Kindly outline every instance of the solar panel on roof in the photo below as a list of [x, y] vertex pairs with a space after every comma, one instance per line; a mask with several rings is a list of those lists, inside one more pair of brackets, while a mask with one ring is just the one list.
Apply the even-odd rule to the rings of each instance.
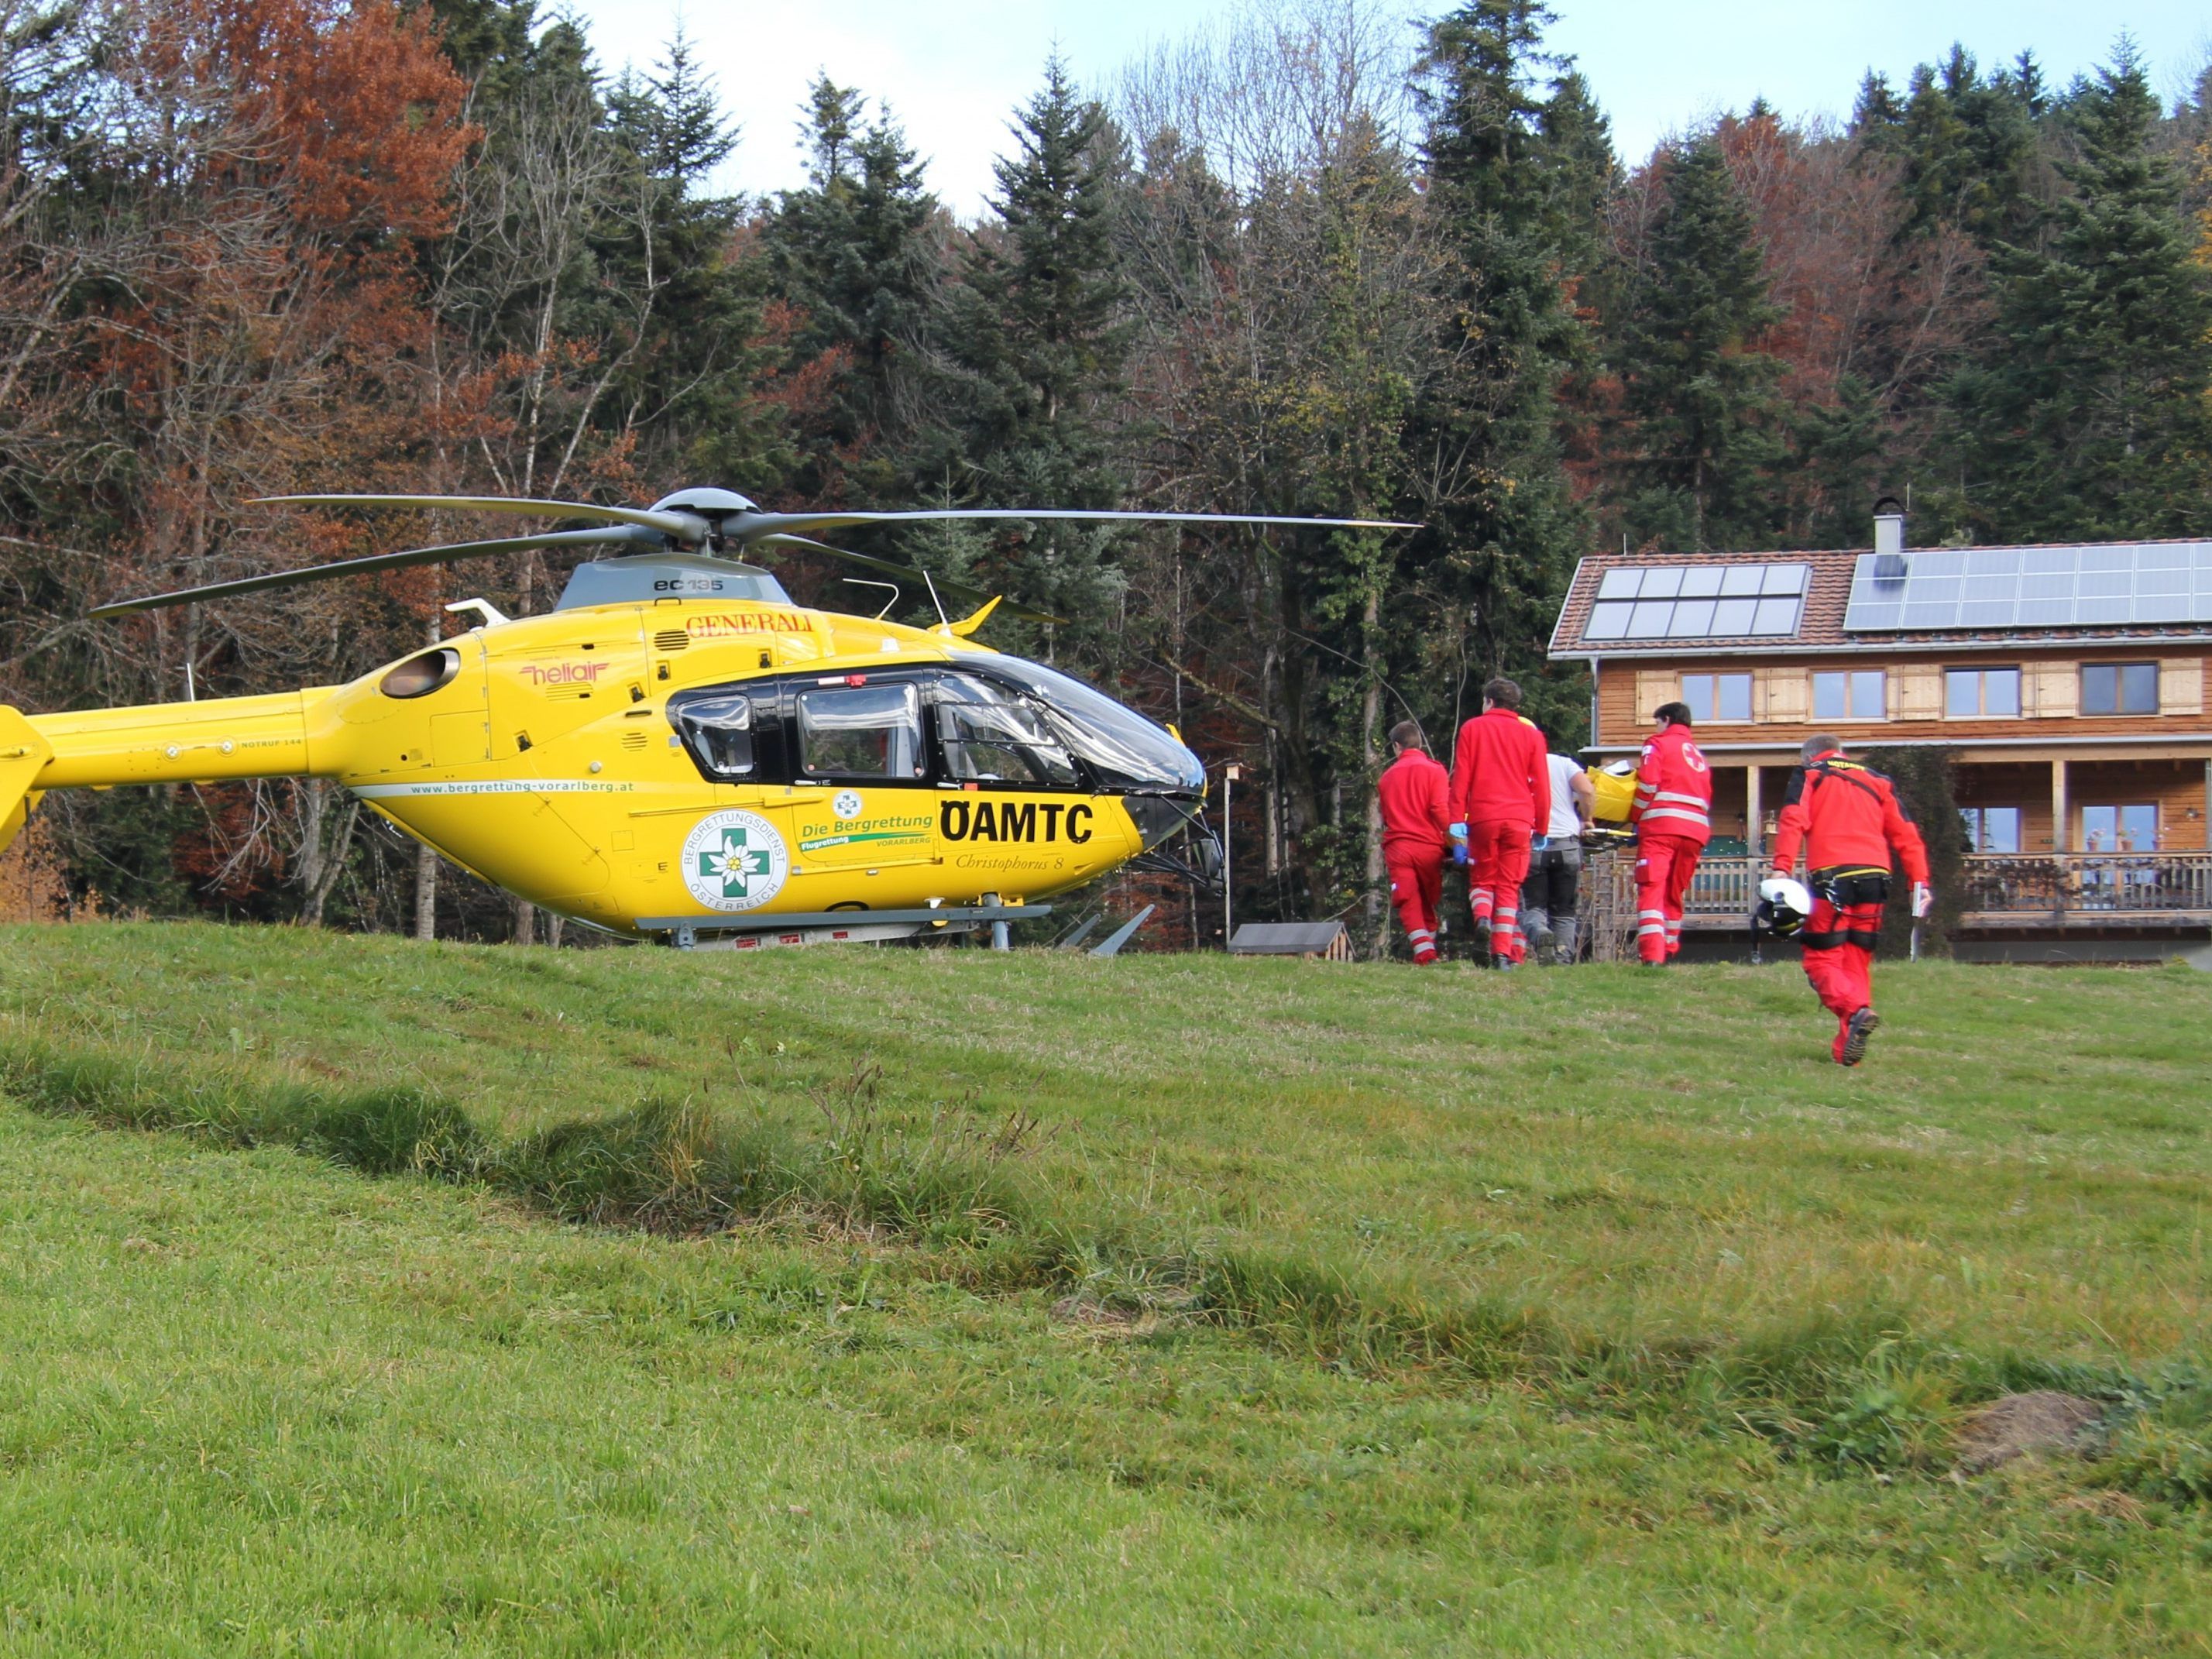
[[1604, 573], [1583, 635], [1588, 641], [1790, 637], [1798, 631], [1810, 568], [1804, 564], [1674, 565], [1615, 568]]
[[2011, 547], [1923, 550], [1901, 560], [1863, 554], [1857, 561], [1844, 627], [1848, 632], [1940, 631], [2212, 623], [2212, 541], [2057, 547]]

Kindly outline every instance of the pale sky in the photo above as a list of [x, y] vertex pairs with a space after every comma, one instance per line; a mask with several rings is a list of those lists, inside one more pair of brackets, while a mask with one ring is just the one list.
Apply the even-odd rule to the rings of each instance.
[[[1079, 82], [1103, 88], [1147, 47], [1236, 15], [1245, 0], [836, 0], [816, 6], [738, 3], [737, 0], [568, 0], [609, 70], [650, 66], [680, 18], [744, 133], [725, 184], [750, 194], [791, 187], [803, 181], [794, 126], [806, 86], [819, 70], [891, 106], [926, 163], [931, 187], [963, 217], [980, 212], [1012, 111], [1036, 88], [1045, 57], [1057, 46]], [[1826, 5], [1705, 0], [1554, 0], [1553, 48], [1575, 55], [1608, 115], [1622, 155], [1639, 160], [1663, 134], [1762, 95], [1788, 115], [1847, 115], [1863, 72], [1875, 67], [1901, 86], [1915, 63], [1940, 58], [1959, 40], [1988, 65], [2032, 47], [2055, 86], [2107, 58], [2119, 33], [2130, 32], [2149, 63], [2154, 86], [2170, 100], [2212, 57], [2212, 9], [2182, 0], [2119, 0], [2106, 6], [2055, 0], [1830, 0]], [[1449, 8], [1433, 0], [1404, 0], [1407, 16], [1432, 16]]]

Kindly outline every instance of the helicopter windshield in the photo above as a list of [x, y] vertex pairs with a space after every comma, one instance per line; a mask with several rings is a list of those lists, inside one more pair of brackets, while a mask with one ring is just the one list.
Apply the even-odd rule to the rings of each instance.
[[988, 658], [987, 672], [1010, 680], [1045, 706], [1066, 747], [1088, 763], [1104, 787], [1114, 789], [1176, 793], [1198, 793], [1204, 789], [1204, 768], [1196, 757], [1170, 732], [1090, 686], [1056, 670], [1010, 655]]

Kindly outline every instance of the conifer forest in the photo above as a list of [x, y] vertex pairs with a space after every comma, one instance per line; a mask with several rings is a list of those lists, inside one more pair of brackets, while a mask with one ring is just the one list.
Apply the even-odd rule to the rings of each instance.
[[[248, 505], [258, 495], [354, 490], [647, 501], [689, 483], [733, 488], [769, 507], [1046, 505], [1416, 520], [1401, 535], [1027, 524], [854, 533], [853, 546], [1003, 592], [1070, 623], [994, 623], [988, 641], [1069, 666], [1182, 732], [1211, 767], [1241, 763], [1234, 851], [1240, 916], [1332, 916], [1358, 903], [1381, 869], [1370, 808], [1389, 726], [1412, 713], [1442, 750], [1493, 672], [1516, 676], [1557, 749], [1587, 738], [1588, 682], [1544, 653], [1575, 560], [1593, 550], [1862, 546], [1878, 497], [1909, 497], [1916, 543], [2212, 534], [2212, 67], [2146, 64], [2122, 36], [2095, 72], [2059, 85], [2028, 54], [1982, 63], [1935, 34], [1906, 82], [1868, 76], [1847, 122], [1796, 122], [1755, 100], [1626, 156], [1537, 0], [1470, 0], [1417, 27], [1378, 0], [1283, 0], [1127, 64], [1047, 63], [1009, 124], [989, 210], [971, 220], [941, 204], [891, 108], [828, 70], [802, 110], [744, 110], [744, 143], [807, 146], [804, 188], [740, 198], [718, 185], [741, 131], [714, 64], [678, 37], [644, 71], [611, 72], [573, 23], [515, 0], [0, 0], [0, 701], [36, 711], [282, 690], [352, 678], [456, 625], [441, 606], [477, 593], [512, 613], [550, 605], [570, 561], [538, 552], [93, 623], [88, 608], [122, 597], [497, 531], [453, 515], [315, 515]], [[26, 842], [64, 913], [225, 915], [488, 939], [559, 938], [558, 930], [400, 838], [335, 786], [303, 782], [55, 794]], [[884, 596], [794, 554], [777, 571], [801, 602], [873, 612]]]

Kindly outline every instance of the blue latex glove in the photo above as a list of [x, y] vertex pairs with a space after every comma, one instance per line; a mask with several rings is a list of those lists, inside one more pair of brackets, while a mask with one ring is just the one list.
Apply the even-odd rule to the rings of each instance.
[[1468, 824], [1463, 822], [1451, 823], [1449, 827], [1449, 833], [1456, 841], [1464, 842], [1468, 835]]
[[1469, 850], [1465, 840], [1458, 840], [1454, 842], [1452, 852], [1452, 860], [1455, 866], [1462, 868], [1468, 867], [1470, 862]]

